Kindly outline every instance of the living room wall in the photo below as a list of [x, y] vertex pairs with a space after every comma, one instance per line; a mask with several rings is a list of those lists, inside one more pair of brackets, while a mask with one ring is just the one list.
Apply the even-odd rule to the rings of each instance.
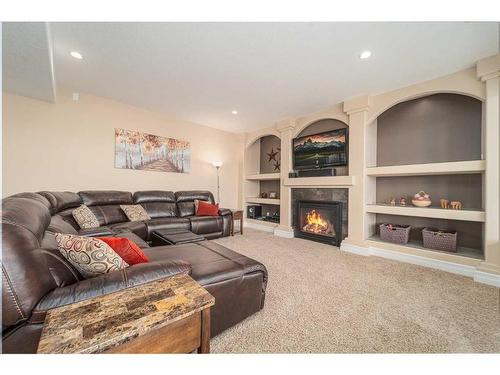
[[[61, 190], [77, 191], [91, 189], [106, 189], [134, 191], [141, 190], [178, 190], [199, 189], [210, 190], [216, 195], [216, 171], [211, 162], [220, 160], [224, 163], [220, 171], [221, 201], [223, 207], [238, 208], [241, 154], [243, 146], [241, 137], [235, 134], [179, 120], [104, 98], [81, 93], [78, 101], [72, 100], [72, 92], [68, 90], [59, 90], [56, 104], [10, 94], [3, 92], [3, 197], [24, 191]], [[185, 140], [191, 142], [191, 173], [172, 173], [114, 168], [115, 137], [114, 128], [120, 128]]]

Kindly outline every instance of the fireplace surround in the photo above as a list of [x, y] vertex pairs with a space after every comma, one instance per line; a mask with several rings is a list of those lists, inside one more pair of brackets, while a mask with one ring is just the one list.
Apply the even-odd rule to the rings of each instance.
[[343, 238], [342, 231], [342, 202], [334, 201], [298, 200], [296, 208], [296, 215], [297, 225], [295, 231], [295, 236], [297, 237], [339, 246]]

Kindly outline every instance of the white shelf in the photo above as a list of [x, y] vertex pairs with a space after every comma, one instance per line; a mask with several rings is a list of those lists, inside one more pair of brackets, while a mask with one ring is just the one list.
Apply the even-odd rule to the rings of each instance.
[[261, 220], [246, 218], [245, 221], [252, 224], [260, 225], [273, 228], [277, 227], [280, 224], [278, 223]]
[[378, 235], [376, 235], [369, 238], [366, 242], [374, 247], [382, 247], [389, 250], [401, 251], [407, 253], [414, 253], [415, 255], [428, 256], [446, 261], [457, 262], [457, 260], [462, 260], [457, 263], [475, 265], [484, 259], [483, 253], [481, 249], [477, 249], [462, 247], [457, 247], [457, 253], [424, 248], [422, 242], [416, 241], [411, 241], [404, 245], [396, 244], [384, 241], [382, 241]]
[[368, 176], [383, 177], [408, 176], [425, 175], [439, 175], [462, 174], [477, 174], [485, 171], [486, 164], [485, 160], [475, 160], [471, 161], [448, 162], [440, 163], [430, 163], [424, 164], [402, 165], [395, 166], [373, 167], [366, 168], [366, 173]]
[[257, 197], [248, 197], [246, 200], [247, 203], [256, 203], [263, 204], [276, 205], [280, 205], [280, 199], [261, 198]]
[[348, 187], [354, 185], [354, 176], [333, 176], [331, 177], [304, 177], [290, 178], [286, 178], [284, 184], [285, 186], [302, 187], [327, 187], [331, 186]]
[[257, 181], [266, 180], [279, 180], [280, 178], [280, 173], [266, 173], [264, 174], [257, 174], [247, 175], [246, 178], [248, 180], [253, 180]]
[[412, 206], [395, 206], [380, 204], [370, 204], [365, 206], [365, 211], [369, 213], [373, 213], [405, 216], [420, 217], [467, 221], [480, 222], [485, 222], [485, 212], [483, 211], [462, 209], [462, 210], [445, 209], [434, 207], [423, 208]]

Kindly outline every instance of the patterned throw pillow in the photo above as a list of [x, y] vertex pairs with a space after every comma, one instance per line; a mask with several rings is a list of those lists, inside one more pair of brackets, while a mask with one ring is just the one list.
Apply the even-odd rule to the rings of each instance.
[[124, 212], [127, 217], [130, 221], [140, 221], [152, 219], [150, 217], [145, 210], [141, 205], [120, 205], [121, 208]]
[[72, 215], [80, 227], [80, 228], [85, 229], [92, 228], [96, 228], [100, 226], [98, 221], [96, 217], [90, 209], [85, 205], [81, 205], [81, 206], [72, 211]]
[[126, 268], [128, 265], [111, 247], [104, 242], [98, 239], [90, 237], [86, 237], [57, 233], [55, 237], [60, 253], [86, 278], [90, 278], [114, 271]]

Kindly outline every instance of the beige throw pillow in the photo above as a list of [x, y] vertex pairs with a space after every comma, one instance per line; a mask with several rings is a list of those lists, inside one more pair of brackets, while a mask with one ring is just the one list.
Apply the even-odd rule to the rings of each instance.
[[126, 268], [128, 265], [111, 247], [104, 242], [96, 238], [57, 233], [55, 237], [60, 253], [86, 278], [90, 278], [114, 271]]
[[152, 219], [150, 217], [145, 210], [141, 205], [120, 205], [121, 208], [124, 212], [127, 217], [130, 221], [140, 221]]
[[96, 228], [100, 226], [98, 221], [96, 217], [90, 209], [85, 205], [81, 205], [81, 206], [72, 211], [72, 215], [80, 227], [80, 228], [85, 229], [92, 228]]

